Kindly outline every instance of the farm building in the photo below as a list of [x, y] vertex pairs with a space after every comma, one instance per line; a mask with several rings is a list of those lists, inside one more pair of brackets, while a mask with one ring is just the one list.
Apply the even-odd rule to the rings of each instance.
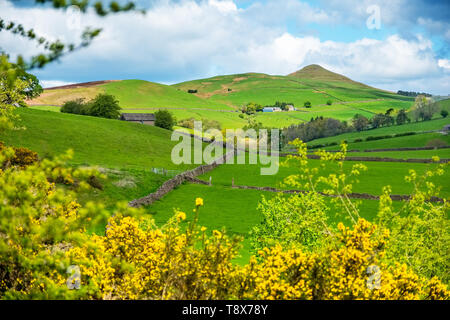
[[131, 122], [139, 123], [147, 125], [155, 125], [155, 115], [152, 113], [123, 113], [120, 118], [121, 120]]

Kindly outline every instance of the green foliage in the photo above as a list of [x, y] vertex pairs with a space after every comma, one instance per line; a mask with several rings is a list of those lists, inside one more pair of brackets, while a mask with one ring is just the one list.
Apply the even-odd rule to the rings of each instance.
[[168, 130], [172, 130], [174, 125], [176, 124], [176, 120], [172, 114], [169, 111], [165, 110], [158, 110], [155, 114], [155, 125], [158, 127], [163, 128]]
[[[33, 151], [23, 147], [15, 148], [13, 146], [12, 151], [14, 152], [14, 156], [5, 159], [1, 165], [0, 169], [4, 170], [12, 166], [17, 166], [20, 168], [24, 168], [38, 161], [38, 157], [37, 153]], [[4, 143], [0, 141], [0, 152], [5, 149]]]
[[304, 107], [307, 108], [311, 108], [312, 105], [310, 101], [305, 101], [304, 103]]
[[298, 125], [294, 125], [290, 126], [283, 131], [284, 135], [288, 141], [292, 141], [298, 138], [304, 141], [309, 141], [320, 138], [326, 137], [333, 136], [349, 131], [346, 123], [336, 119], [330, 118], [316, 117], [315, 119], [311, 119], [311, 121], [302, 123]]
[[432, 102], [431, 99], [428, 99], [424, 96], [420, 95], [416, 97], [414, 106], [412, 108], [412, 114], [414, 118], [415, 121], [420, 121], [431, 120], [434, 114], [438, 112], [439, 108], [437, 103]]
[[380, 205], [377, 221], [381, 226], [391, 229], [391, 243], [387, 255], [387, 259], [396, 259], [400, 262], [407, 263], [415, 272], [427, 278], [438, 277], [445, 283], [449, 283], [450, 279], [448, 272], [450, 257], [449, 246], [450, 248], [450, 223], [448, 216], [450, 209], [449, 203], [445, 200], [441, 202], [430, 202], [430, 197], [436, 197], [440, 195], [441, 186], [435, 185], [430, 179], [435, 176], [442, 176], [448, 164], [441, 164], [433, 169], [427, 170], [424, 175], [418, 175], [416, 171], [411, 169], [405, 178], [406, 182], [411, 184], [414, 189], [411, 195], [411, 199], [398, 209], [393, 208], [390, 196], [390, 186], [383, 188], [383, 194], [380, 199]]
[[[104, 212], [102, 208], [93, 204], [79, 211], [79, 206], [74, 200], [74, 191], [64, 188], [56, 188], [54, 183], [49, 181], [61, 180], [74, 187], [84, 189], [89, 186], [83, 181], [88, 177], [97, 174], [91, 169], [73, 169], [66, 167], [64, 163], [71, 155], [35, 163], [24, 168], [10, 167], [0, 173], [0, 200], [4, 205], [0, 206], [0, 284], [0, 295], [4, 298], [21, 298], [50, 299], [75, 297], [79, 294], [85, 294], [87, 287], [79, 292], [69, 292], [66, 286], [61, 286], [56, 279], [58, 274], [65, 280], [67, 268], [70, 264], [64, 256], [64, 248], [79, 245], [90, 246], [83, 229], [104, 219]], [[0, 162], [6, 162], [14, 157], [14, 150], [10, 148], [3, 148], [0, 152]]]
[[261, 212], [263, 219], [261, 223], [253, 228], [251, 232], [251, 240], [254, 253], [266, 247], [272, 247], [277, 244], [281, 244], [285, 248], [301, 248], [305, 250], [312, 250], [320, 246], [323, 240], [326, 229], [327, 217], [327, 209], [323, 197], [313, 192], [294, 195], [287, 197], [280, 194], [270, 199], [263, 197], [257, 208]]
[[400, 109], [398, 113], [396, 119], [397, 126], [398, 125], [406, 124], [405, 123], [410, 121], [410, 119], [408, 117], [405, 109]]
[[326, 104], [328, 105], [332, 105], [333, 101], [332, 103], [332, 100], [327, 100]]
[[354, 127], [356, 131], [362, 131], [366, 129], [369, 123], [369, 120], [364, 116], [359, 114], [355, 114], [352, 120], [353, 127]]
[[89, 106], [88, 113], [89, 115], [99, 117], [111, 119], [115, 119], [119, 118], [121, 109], [118, 102], [114, 96], [106, 94], [98, 94], [93, 100], [89, 102]]
[[84, 115], [89, 115], [89, 105], [88, 105], [84, 103], [84, 99], [78, 99], [74, 100], [66, 101], [60, 109], [60, 112], [66, 113], [70, 113]]
[[441, 109], [440, 115], [444, 118], [446, 118], [448, 115], [448, 111], [443, 109], [442, 111]]
[[118, 119], [121, 109], [118, 102], [114, 96], [106, 94], [98, 94], [95, 98], [85, 104], [83, 99], [78, 99], [65, 102], [60, 111], [64, 113], [69, 113], [99, 117], [111, 119]]

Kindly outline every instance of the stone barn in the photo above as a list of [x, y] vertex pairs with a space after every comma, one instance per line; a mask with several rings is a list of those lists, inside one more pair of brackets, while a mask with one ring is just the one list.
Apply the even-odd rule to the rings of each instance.
[[155, 125], [155, 115], [152, 113], [123, 113], [120, 118], [121, 120], [130, 122], [139, 123], [147, 125]]

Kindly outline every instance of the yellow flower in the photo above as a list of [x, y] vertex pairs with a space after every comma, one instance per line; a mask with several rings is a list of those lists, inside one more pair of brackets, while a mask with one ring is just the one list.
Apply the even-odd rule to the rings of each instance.
[[184, 212], [180, 211], [177, 213], [177, 220], [180, 221], [181, 221], [186, 219], [186, 214]]
[[207, 228], [203, 226], [201, 228], [201, 232], [207, 231], [206, 230]]
[[195, 206], [203, 206], [203, 199], [201, 198], [196, 198], [195, 204], [197, 205]]

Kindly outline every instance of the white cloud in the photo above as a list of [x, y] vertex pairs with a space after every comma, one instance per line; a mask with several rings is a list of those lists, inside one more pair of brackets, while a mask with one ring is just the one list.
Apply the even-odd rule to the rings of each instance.
[[450, 60], [448, 59], [439, 59], [438, 62], [439, 67], [447, 69], [449, 69], [450, 72]]
[[43, 88], [49, 88], [61, 86], [73, 84], [75, 82], [70, 82], [55, 80], [44, 80], [40, 81], [40, 83]]
[[[42, 78], [69, 82], [129, 78], [142, 78], [154, 81], [170, 83], [221, 74], [249, 72], [261, 72], [273, 74], [288, 74], [307, 64], [316, 63], [357, 80], [372, 85], [380, 85], [387, 89], [415, 89], [406, 86], [419, 85], [423, 91], [448, 94], [448, 60], [435, 58], [431, 41], [421, 36], [405, 39], [398, 35], [392, 35], [384, 40], [378, 40], [365, 38], [352, 42], [322, 41], [316, 36], [293, 36], [280, 21], [285, 14], [294, 17], [299, 22], [320, 22], [333, 19], [333, 15], [304, 3], [293, 0], [287, 0], [283, 5], [269, 0], [268, 5], [255, 4], [246, 9], [240, 9], [230, 0], [211, 0], [199, 2], [183, 0], [176, 3], [163, 1], [154, 5], [145, 16], [126, 13], [104, 18], [100, 18], [93, 14], [82, 15], [81, 26], [102, 27], [103, 31], [90, 47], [63, 58], [62, 63], [49, 66], [37, 74]], [[3, 17], [21, 21], [25, 26], [32, 27], [38, 32], [51, 37], [74, 41], [79, 38], [79, 32], [74, 32], [73, 25], [67, 25], [67, 14], [50, 9], [15, 8], [8, 1], [0, 0], [0, 10]], [[34, 45], [17, 39], [6, 33], [0, 33], [0, 45], [12, 53], [22, 52], [35, 53]]]

